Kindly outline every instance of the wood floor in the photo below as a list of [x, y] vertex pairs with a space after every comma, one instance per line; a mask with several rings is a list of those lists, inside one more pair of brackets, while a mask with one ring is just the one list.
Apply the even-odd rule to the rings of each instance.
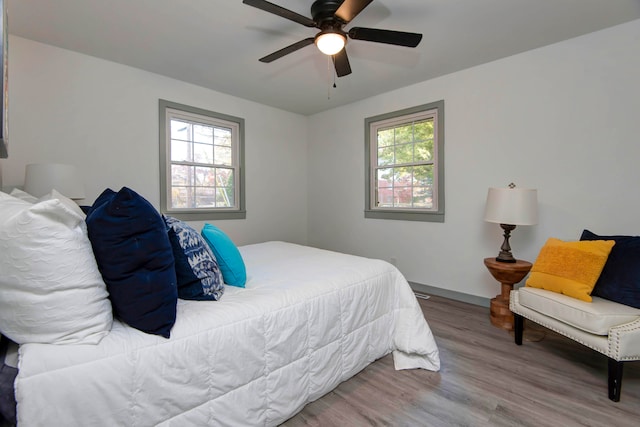
[[596, 426], [640, 426], [640, 361], [625, 364], [620, 403], [614, 403], [607, 398], [606, 357], [557, 334], [530, 323], [525, 323], [525, 341], [522, 346], [515, 346], [512, 335], [491, 325], [487, 308], [433, 296], [427, 300], [419, 300], [440, 350], [441, 371], [437, 373], [423, 370], [395, 371], [391, 355], [378, 360], [322, 398], [309, 404], [298, 414], [282, 425], [287, 427], [308, 426], [519, 426], [543, 427]]

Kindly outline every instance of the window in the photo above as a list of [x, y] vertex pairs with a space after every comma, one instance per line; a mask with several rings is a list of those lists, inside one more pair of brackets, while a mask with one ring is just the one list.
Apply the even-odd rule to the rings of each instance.
[[365, 119], [365, 163], [367, 169], [365, 218], [444, 222], [444, 100], [432, 103]]
[[160, 99], [160, 139], [161, 211], [184, 220], [227, 219], [242, 219], [246, 217], [244, 206], [244, 120], [239, 118], [174, 103]]

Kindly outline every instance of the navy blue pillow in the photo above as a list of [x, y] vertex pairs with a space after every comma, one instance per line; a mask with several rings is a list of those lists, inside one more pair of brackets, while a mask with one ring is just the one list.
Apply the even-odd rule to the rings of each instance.
[[178, 298], [192, 300], [218, 300], [222, 297], [224, 290], [224, 283], [221, 271], [215, 256], [201, 235], [194, 229], [184, 222], [169, 216], [163, 216], [168, 229], [169, 237], [173, 250], [178, 288]]
[[176, 317], [177, 293], [176, 276], [173, 253], [164, 221], [159, 213], [148, 201], [131, 189], [124, 187], [117, 193], [108, 188], [101, 194], [90, 209], [86, 219], [88, 233], [99, 269], [107, 286], [115, 315], [131, 326], [144, 332], [159, 335], [168, 338]]
[[612, 240], [616, 242], [611, 251], [601, 274], [591, 294], [603, 298], [640, 309], [640, 236], [600, 236], [593, 233], [588, 230], [584, 230], [580, 240]]

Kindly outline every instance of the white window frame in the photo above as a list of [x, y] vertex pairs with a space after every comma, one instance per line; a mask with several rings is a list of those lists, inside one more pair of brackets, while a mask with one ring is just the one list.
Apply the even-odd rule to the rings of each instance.
[[[365, 187], [365, 218], [421, 221], [436, 222], [444, 222], [444, 100], [371, 117], [365, 119], [365, 162], [366, 168]], [[433, 175], [432, 196], [433, 204], [431, 208], [411, 207], [397, 207], [379, 206], [377, 200], [377, 170], [382, 166], [378, 166], [378, 145], [377, 136], [379, 130], [398, 127], [433, 118], [434, 128], [434, 150], [431, 160], [405, 164], [394, 164], [384, 165], [384, 168], [393, 167], [428, 165], [433, 165]]]
[[[244, 119], [172, 102], [160, 99], [159, 103], [160, 157], [160, 197], [161, 212], [183, 220], [246, 219], [246, 212], [244, 206]], [[180, 164], [209, 167], [216, 167], [215, 164], [201, 165], [195, 162], [171, 162], [171, 122], [172, 118], [196, 124], [231, 129], [232, 139], [232, 164], [229, 168], [233, 170], [234, 205], [230, 207], [174, 208], [170, 206], [172, 185], [171, 168], [172, 164]]]

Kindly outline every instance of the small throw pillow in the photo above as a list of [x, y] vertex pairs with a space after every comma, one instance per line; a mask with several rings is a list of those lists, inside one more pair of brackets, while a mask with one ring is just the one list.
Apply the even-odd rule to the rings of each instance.
[[541, 250], [532, 267], [530, 275], [526, 282], [526, 286], [540, 288], [559, 293], [588, 302], [592, 301], [590, 294], [604, 266], [608, 256], [615, 242], [611, 240], [568, 242], [553, 238], [549, 238]]
[[117, 193], [108, 188], [99, 196], [89, 211], [86, 220], [90, 239], [99, 268], [109, 292], [115, 315], [131, 326], [144, 332], [159, 335], [168, 338], [176, 317], [177, 294], [176, 277], [173, 253], [164, 221], [158, 212], [147, 200], [131, 189], [124, 187]]
[[212, 250], [220, 266], [225, 284], [238, 287], [244, 287], [246, 282], [246, 270], [244, 262], [240, 253], [233, 241], [221, 230], [216, 226], [209, 224], [205, 224], [201, 233], [207, 243]]
[[215, 256], [201, 235], [194, 229], [184, 222], [169, 216], [163, 216], [168, 228], [169, 237], [172, 247], [175, 260], [178, 291], [178, 298], [192, 300], [219, 300], [224, 292], [224, 281], [218, 263]]
[[0, 192], [0, 332], [19, 344], [30, 343], [69, 344], [97, 344], [112, 328], [112, 310], [105, 284], [102, 279], [92, 251], [83, 217], [55, 198], [33, 204]]
[[593, 295], [640, 309], [640, 236], [623, 236], [619, 235], [609, 236], [600, 236], [593, 233], [588, 230], [584, 230], [581, 237], [581, 241], [596, 240], [612, 240], [616, 242], [610, 253], [602, 272], [593, 290]]

